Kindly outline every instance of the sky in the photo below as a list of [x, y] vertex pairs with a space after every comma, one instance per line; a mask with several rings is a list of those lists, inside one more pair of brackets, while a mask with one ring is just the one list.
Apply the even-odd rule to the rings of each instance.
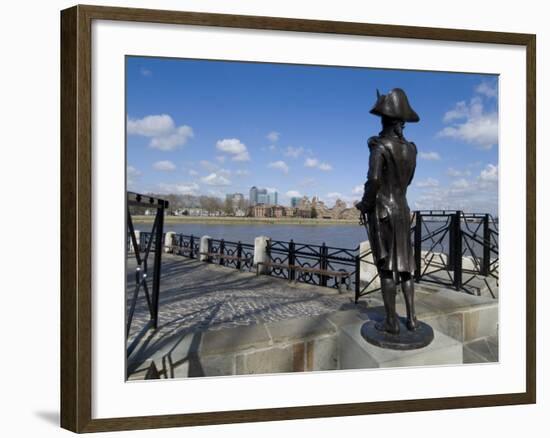
[[419, 152], [415, 177], [408, 191], [410, 209], [461, 209], [469, 212], [498, 213], [498, 77], [493, 75], [277, 64], [136, 57], [126, 57], [127, 180], [129, 190], [145, 193], [208, 195], [223, 197], [228, 193], [243, 193], [247, 197], [252, 185], [278, 191], [281, 205], [288, 205], [292, 196], [317, 196], [331, 207], [338, 197], [350, 205], [361, 197], [368, 169], [368, 138], [380, 132], [380, 118], [369, 113], [376, 99], [376, 90], [383, 94], [397, 87], [405, 90], [412, 106], [420, 117], [420, 123], [407, 123], [404, 133], [406, 138], [415, 143]]

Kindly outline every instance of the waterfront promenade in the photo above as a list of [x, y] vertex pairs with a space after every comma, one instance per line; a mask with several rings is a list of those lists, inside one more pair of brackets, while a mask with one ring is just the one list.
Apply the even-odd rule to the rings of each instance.
[[[359, 361], [354, 355], [363, 342], [352, 337], [362, 323], [369, 319], [380, 320], [383, 316], [382, 301], [379, 292], [365, 297], [355, 305], [353, 293], [309, 284], [295, 283], [265, 275], [257, 276], [252, 272], [246, 272], [168, 253], [163, 255], [157, 330], [144, 330], [149, 320], [149, 311], [143, 294], [138, 300], [129, 338], [128, 374], [130, 379], [189, 377], [242, 374], [340, 369], [369, 366]], [[498, 360], [498, 344], [496, 336], [496, 322], [498, 318], [498, 301], [485, 297], [477, 297], [443, 288], [425, 287], [421, 282], [417, 288], [417, 315], [438, 330], [439, 350], [427, 353], [426, 364], [448, 363], [488, 362]], [[133, 290], [135, 261], [129, 256], [127, 285], [129, 298]], [[450, 358], [441, 353], [450, 346], [461, 354]], [[404, 315], [404, 304], [399, 294], [397, 311]]]
[[[218, 330], [253, 325], [262, 322], [273, 322], [300, 317], [312, 317], [340, 310], [348, 310], [354, 308], [352, 293], [339, 295], [337, 290], [329, 288], [300, 283], [293, 283], [267, 276], [257, 276], [252, 272], [245, 272], [170, 254], [163, 254], [161, 290], [160, 292], [158, 329], [147, 345], [147, 349], [152, 351], [184, 334], [197, 331]], [[140, 328], [145, 326], [150, 317], [145, 299], [141, 298], [137, 304], [128, 342], [132, 343], [138, 334]], [[129, 257], [127, 268], [127, 288], [128, 298], [132, 294], [134, 286], [135, 261]]]

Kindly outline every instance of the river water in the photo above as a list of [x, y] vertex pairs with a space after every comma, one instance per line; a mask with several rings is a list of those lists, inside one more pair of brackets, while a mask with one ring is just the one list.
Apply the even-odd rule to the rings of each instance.
[[[292, 239], [296, 242], [320, 245], [324, 243], [328, 246], [353, 249], [357, 247], [361, 241], [367, 240], [367, 235], [363, 226], [357, 225], [288, 225], [254, 224], [207, 224], [188, 223], [184, 224], [165, 224], [165, 231], [173, 231], [180, 234], [199, 236], [207, 235], [215, 239], [224, 239], [230, 241], [254, 244], [254, 237], [267, 236], [274, 240], [288, 241]], [[140, 224], [135, 227], [143, 231], [150, 231], [151, 225], [147, 224]]]
[[[297, 243], [320, 245], [324, 243], [328, 246], [340, 248], [353, 249], [357, 248], [360, 242], [368, 239], [365, 227], [358, 225], [293, 225], [263, 224], [233, 224], [165, 223], [165, 232], [172, 231], [179, 234], [192, 235], [199, 237], [206, 235], [216, 239], [223, 239], [227, 241], [254, 244], [255, 237], [266, 236], [274, 240], [290, 241], [292, 239]], [[427, 231], [435, 231], [445, 224], [440, 222], [427, 222], [423, 228], [423, 240], [422, 249], [429, 250], [435, 240], [424, 238]], [[440, 252], [448, 252], [448, 236], [447, 232], [442, 241], [430, 249]], [[471, 247], [476, 253], [481, 254], [481, 245], [469, 239], [468, 246], [463, 248], [469, 252]], [[151, 230], [152, 224], [140, 223], [135, 227], [144, 233]], [[470, 230], [477, 228], [475, 224], [470, 226]], [[480, 234], [477, 239], [482, 239]]]

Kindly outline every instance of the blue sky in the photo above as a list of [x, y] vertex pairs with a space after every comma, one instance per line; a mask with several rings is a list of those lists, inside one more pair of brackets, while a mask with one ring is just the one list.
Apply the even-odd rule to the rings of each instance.
[[419, 153], [415, 178], [409, 190], [410, 208], [435, 209], [446, 208], [495, 213], [497, 209], [498, 165], [498, 77], [488, 75], [316, 66], [133, 57], [127, 57], [127, 169], [129, 189], [141, 192], [223, 195], [234, 192], [247, 193], [252, 185], [277, 190], [284, 206], [292, 195], [318, 196], [330, 206], [338, 197], [349, 204], [361, 196], [368, 165], [367, 139], [380, 131], [380, 119], [368, 113], [374, 103], [377, 87], [383, 94], [396, 87], [404, 88], [421, 121], [406, 125], [405, 136], [416, 143]]

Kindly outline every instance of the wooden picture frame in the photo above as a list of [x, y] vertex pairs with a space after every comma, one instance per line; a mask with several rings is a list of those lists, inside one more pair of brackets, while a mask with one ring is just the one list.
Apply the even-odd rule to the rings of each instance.
[[[509, 33], [372, 24], [203, 13], [88, 6], [76, 6], [61, 12], [61, 233], [63, 237], [61, 244], [61, 426], [74, 432], [90, 432], [265, 421], [447, 409], [535, 403], [536, 399], [536, 199], [535, 146], [536, 78], [535, 73], [536, 35]], [[517, 393], [328, 405], [168, 415], [93, 419], [92, 414], [92, 259], [91, 255], [92, 239], [92, 158], [91, 154], [92, 112], [91, 72], [92, 66], [92, 20], [105, 20], [286, 31], [378, 37], [401, 38], [524, 46], [526, 50], [526, 121], [527, 168], [526, 255], [526, 392]]]

